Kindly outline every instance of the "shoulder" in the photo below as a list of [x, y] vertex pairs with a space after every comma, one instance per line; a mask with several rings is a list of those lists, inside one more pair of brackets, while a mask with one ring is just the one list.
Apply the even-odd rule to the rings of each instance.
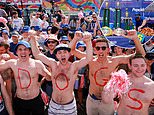
[[9, 63], [16, 63], [17, 61], [17, 59], [11, 59], [5, 62]]
[[144, 75], [145, 81], [145, 83], [151, 86], [153, 86], [154, 89], [154, 81], [149, 78], [145, 76]]
[[32, 62], [35, 62], [35, 64], [44, 64], [39, 60], [37, 60], [31, 59]]

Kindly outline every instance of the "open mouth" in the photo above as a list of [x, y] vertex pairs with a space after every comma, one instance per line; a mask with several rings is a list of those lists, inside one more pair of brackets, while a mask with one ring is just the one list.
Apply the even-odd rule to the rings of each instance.
[[25, 58], [27, 56], [25, 55], [21, 55], [21, 58]]
[[66, 58], [64, 58], [60, 59], [64, 62], [66, 61]]

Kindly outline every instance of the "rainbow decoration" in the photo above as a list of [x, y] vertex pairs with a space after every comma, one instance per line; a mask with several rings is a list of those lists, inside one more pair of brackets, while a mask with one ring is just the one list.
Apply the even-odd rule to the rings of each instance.
[[[61, 8], [59, 9], [65, 10], [69, 10], [67, 11], [71, 10], [74, 11], [78, 11], [79, 9], [79, 8], [83, 7], [81, 8], [85, 9], [83, 10], [88, 12], [91, 11], [92, 7], [95, 7], [96, 11], [98, 12], [100, 8], [101, 0], [55, 0], [55, 4], [56, 4]], [[47, 1], [49, 0], [45, 0]]]

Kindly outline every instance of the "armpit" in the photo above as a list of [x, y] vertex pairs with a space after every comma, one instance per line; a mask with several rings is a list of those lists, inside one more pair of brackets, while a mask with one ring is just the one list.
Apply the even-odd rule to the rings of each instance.
[[2, 72], [1, 73], [2, 76], [4, 81], [10, 79], [12, 77], [13, 73], [13, 72], [10, 68]]

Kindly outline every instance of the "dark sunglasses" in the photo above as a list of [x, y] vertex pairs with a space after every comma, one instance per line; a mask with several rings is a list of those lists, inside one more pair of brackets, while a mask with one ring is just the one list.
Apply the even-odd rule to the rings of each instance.
[[102, 47], [97, 46], [95, 47], [98, 52], [101, 48], [103, 51], [106, 50], [107, 47], [106, 46], [102, 46]]
[[55, 41], [47, 41], [48, 44], [52, 43], [53, 44], [57, 42]]

